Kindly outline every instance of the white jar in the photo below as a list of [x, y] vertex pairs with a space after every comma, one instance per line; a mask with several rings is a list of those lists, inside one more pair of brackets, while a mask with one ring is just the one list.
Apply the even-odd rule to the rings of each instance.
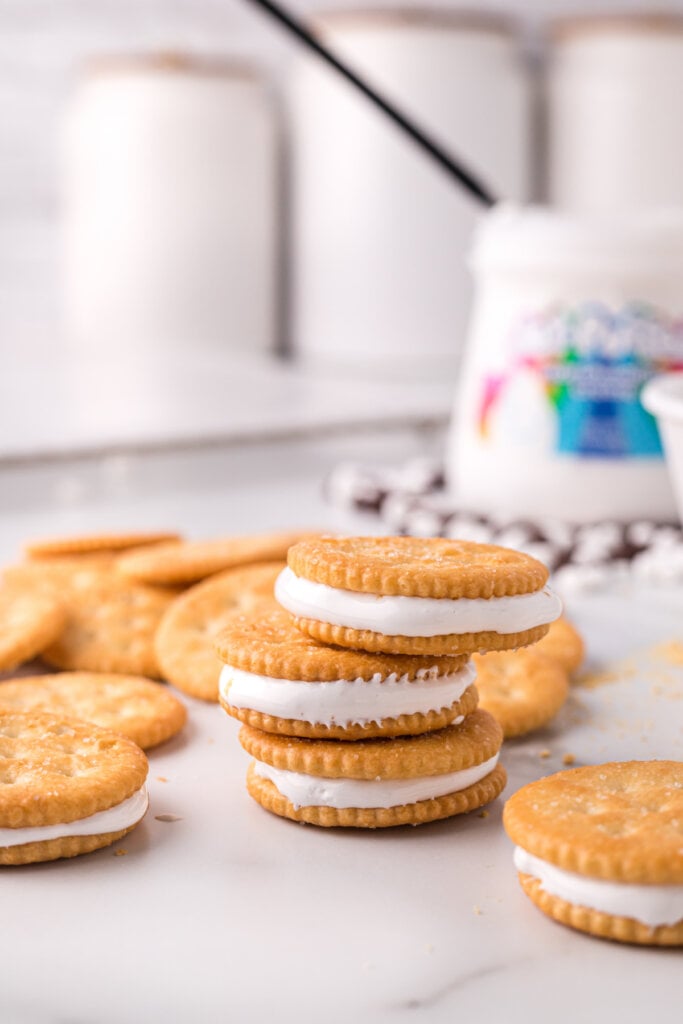
[[621, 218], [582, 219], [540, 208], [494, 208], [477, 233], [473, 256], [476, 296], [457, 402], [449, 456], [449, 481], [463, 506], [501, 514], [545, 516], [584, 522], [609, 516], [622, 521], [639, 517], [667, 518], [676, 514], [654, 419], [640, 406], [640, 389], [653, 373], [683, 366], [683, 209]]
[[[431, 376], [454, 369], [462, 346], [472, 286], [464, 259], [481, 207], [377, 110], [317, 59], [302, 54], [296, 61], [290, 88], [292, 171], [293, 348], [306, 361], [391, 374]], [[509, 21], [489, 15], [415, 9], [411, 11], [357, 11], [321, 16], [316, 25], [328, 45], [485, 179], [497, 195], [525, 199], [529, 186], [531, 117], [530, 86]]]
[[683, 203], [683, 14], [589, 17], [557, 21], [551, 53], [548, 98], [548, 193], [550, 201], [571, 211], [600, 212]]
[[273, 107], [265, 84], [252, 68], [230, 62], [164, 56], [99, 60], [79, 84], [68, 111], [63, 135], [65, 309], [68, 340], [80, 350], [115, 349], [139, 353], [174, 350], [271, 350], [275, 347], [277, 228], [277, 141]]

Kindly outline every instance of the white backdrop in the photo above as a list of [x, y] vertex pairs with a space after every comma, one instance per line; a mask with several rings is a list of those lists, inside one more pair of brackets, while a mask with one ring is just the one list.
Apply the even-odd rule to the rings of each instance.
[[[56, 144], [60, 113], [79, 65], [91, 53], [162, 49], [188, 49], [203, 52], [244, 53], [258, 57], [281, 74], [292, 48], [262, 14], [251, 11], [245, 0], [57, 0], [0, 0], [0, 352], [5, 360], [21, 349], [22, 354], [54, 344], [60, 323], [56, 265], [58, 259]], [[603, 0], [598, 4], [544, 0], [501, 0], [497, 3], [469, 4], [473, 7], [502, 9], [522, 16], [532, 36], [544, 15], [600, 9], [641, 9], [651, 4]], [[301, 13], [319, 9], [363, 6], [349, 0], [318, 2], [289, 0], [291, 7]], [[458, 6], [445, 0], [429, 0], [432, 7]], [[372, 7], [398, 6], [386, 0], [372, 0]], [[670, 6], [683, 10], [683, 0], [679, 0]]]

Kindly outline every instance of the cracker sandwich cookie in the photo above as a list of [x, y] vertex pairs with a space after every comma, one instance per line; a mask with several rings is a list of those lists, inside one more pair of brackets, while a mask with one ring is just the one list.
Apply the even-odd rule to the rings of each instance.
[[146, 814], [148, 800], [145, 784], [148, 768], [146, 756], [132, 741], [115, 733], [77, 720], [36, 712], [0, 711], [0, 865], [16, 865], [74, 856], [101, 848], [115, 842], [136, 826]]
[[474, 655], [473, 660], [476, 667], [480, 706], [491, 713], [500, 722], [506, 739], [525, 735], [546, 725], [559, 711], [566, 701], [569, 690], [568, 675], [560, 663], [532, 648], [518, 651], [491, 652], [485, 655]]
[[683, 946], [683, 763], [674, 761], [634, 761], [577, 768], [552, 775], [523, 787], [506, 804], [503, 820], [507, 833], [516, 845], [514, 857], [523, 891], [546, 915], [570, 927], [601, 937], [629, 943]]
[[467, 716], [462, 724], [418, 736], [361, 740], [351, 743], [319, 739], [302, 739], [270, 734], [244, 724], [239, 735], [243, 748], [255, 758], [248, 769], [247, 786], [250, 795], [267, 810], [291, 820], [324, 826], [375, 828], [409, 824], [416, 825], [472, 811], [494, 800], [505, 786], [506, 772], [497, 762], [503, 735], [500, 727], [489, 714], [478, 710]]
[[561, 602], [547, 586], [548, 571], [538, 560], [509, 549], [454, 540], [401, 537], [319, 538], [303, 540], [288, 551], [288, 565], [276, 582], [275, 598], [294, 616], [297, 628], [320, 641], [372, 652], [443, 655], [516, 648], [536, 642], [546, 634], [549, 624], [561, 615]]
[[295, 628], [290, 615], [272, 601], [257, 606], [246, 614], [234, 615], [215, 641], [216, 651], [225, 664], [219, 677], [220, 700], [225, 710], [240, 721], [266, 732], [298, 737], [354, 740], [382, 736], [415, 735], [435, 730], [461, 720], [476, 709], [475, 670], [465, 656], [445, 657], [373, 654], [320, 644]]

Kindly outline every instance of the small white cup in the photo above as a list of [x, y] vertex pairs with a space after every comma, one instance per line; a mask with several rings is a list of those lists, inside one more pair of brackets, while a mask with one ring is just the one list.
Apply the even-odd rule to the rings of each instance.
[[656, 418], [664, 449], [669, 473], [677, 504], [680, 519], [683, 523], [683, 372], [674, 372], [653, 377], [646, 385], [641, 395], [642, 404]]

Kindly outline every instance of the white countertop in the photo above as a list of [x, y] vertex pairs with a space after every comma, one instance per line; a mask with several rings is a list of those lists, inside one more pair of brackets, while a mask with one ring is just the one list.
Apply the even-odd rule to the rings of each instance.
[[386, 379], [375, 371], [306, 368], [271, 357], [200, 351], [133, 355], [129, 353], [67, 352], [55, 341], [55, 346], [25, 360], [20, 352], [4, 359], [0, 383], [0, 461], [61, 456], [65, 453], [154, 450], [249, 441], [372, 428], [399, 428], [408, 424], [433, 424], [443, 427], [449, 415], [455, 389], [455, 374], [432, 380]]
[[[408, 1019], [449, 1024], [533, 1024], [601, 1020], [628, 1024], [672, 1016], [680, 1001], [682, 954], [608, 944], [565, 929], [542, 916], [520, 892], [501, 823], [502, 799], [485, 819], [476, 815], [427, 826], [374, 832], [317, 830], [274, 818], [250, 800], [243, 786], [247, 758], [236, 741], [237, 726], [219, 708], [189, 701], [190, 723], [185, 734], [150, 755], [151, 808], [145, 822], [119, 844], [128, 854], [116, 858], [111, 849], [70, 861], [0, 871], [2, 901], [0, 1019], [10, 1024], [148, 1022], [397, 1022]], [[340, 522], [320, 500], [320, 478], [341, 457], [400, 459], [426, 448], [419, 436], [408, 432], [392, 437], [253, 446], [249, 449], [4, 470], [0, 475], [0, 558], [14, 558], [19, 540], [33, 534], [103, 526], [180, 526], [196, 535], [305, 523], [362, 529], [362, 523]], [[510, 794], [520, 785], [559, 767], [566, 751], [583, 764], [614, 758], [683, 757], [682, 719], [683, 668], [640, 654], [621, 683], [577, 690], [552, 729], [504, 747]], [[683, 592], [597, 595], [571, 602], [570, 611], [585, 634], [595, 667], [680, 636]], [[165, 824], [154, 817], [167, 812], [182, 820]]]

